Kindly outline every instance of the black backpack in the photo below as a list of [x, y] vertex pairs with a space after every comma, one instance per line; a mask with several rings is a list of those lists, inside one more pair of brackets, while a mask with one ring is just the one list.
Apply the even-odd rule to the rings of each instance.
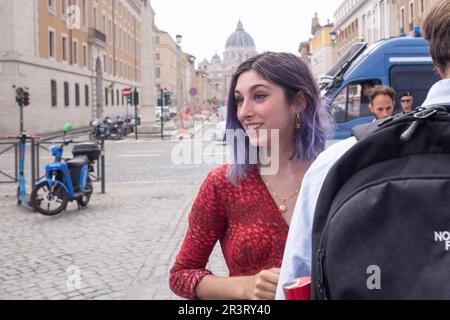
[[[373, 124], [355, 132], [359, 141], [338, 160], [327, 175], [318, 198], [314, 220], [312, 238], [312, 299], [450, 299], [450, 106], [420, 108], [414, 112]], [[363, 131], [363, 137], [357, 135]]]

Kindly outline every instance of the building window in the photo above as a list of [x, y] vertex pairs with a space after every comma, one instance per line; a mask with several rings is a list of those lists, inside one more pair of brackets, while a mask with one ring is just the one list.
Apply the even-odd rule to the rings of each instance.
[[64, 104], [67, 108], [70, 104], [69, 89], [69, 84], [68, 82], [64, 82]]
[[54, 31], [49, 31], [49, 57], [55, 57], [55, 35]]
[[414, 20], [414, 3], [412, 0], [409, 4], [409, 23], [412, 24]]
[[83, 45], [83, 66], [86, 67], [87, 65], [87, 59], [88, 61], [87, 54], [87, 46], [85, 45]]
[[48, 0], [48, 9], [52, 11], [55, 11], [55, 0]]
[[380, 38], [382, 38], [382, 39], [386, 38], [386, 22], [385, 9], [385, 5], [384, 0], [382, 0], [380, 3]]
[[425, 9], [424, 6], [425, 8], [424, 0], [420, 0], [420, 16], [422, 17], [424, 13]]
[[67, 38], [66, 36], [62, 36], [62, 59], [63, 61], [67, 61]]
[[160, 53], [156, 53], [156, 61], [160, 61]]
[[84, 86], [85, 94], [85, 106], [89, 106], [89, 89], [88, 85], [86, 85]]
[[108, 101], [108, 88], [105, 88], [105, 106], [108, 106], [109, 102]]
[[111, 47], [113, 44], [113, 24], [111, 18], [109, 21], [109, 43]]
[[66, 16], [67, 6], [67, 0], [61, 0], [61, 16], [64, 20]]
[[117, 105], [121, 104], [120, 103], [120, 98], [119, 91], [120, 90], [116, 89], [116, 97]]
[[161, 69], [162, 68], [158, 67], [156, 69], [156, 78], [159, 78], [157, 79], [161, 78]]
[[117, 25], [115, 22], [113, 28], [113, 33], [114, 37], [113, 44], [114, 47], [117, 48], [118, 40], [118, 30]]
[[367, 38], [366, 21], [366, 17], [365, 13], [362, 17], [362, 35], [364, 40], [368, 39]]
[[87, 7], [86, 0], [83, 0], [82, 3], [82, 23], [83, 27], [86, 27], [87, 25]]
[[110, 89], [111, 101], [111, 106], [114, 106], [114, 91], [111, 87]]
[[52, 107], [56, 107], [57, 105], [57, 84], [56, 80], [51, 80], [51, 105]]
[[402, 33], [405, 32], [405, 9], [403, 6], [400, 10], [400, 29]]
[[77, 64], [78, 62], [78, 44], [75, 40], [73, 43], [73, 64]]
[[94, 6], [93, 11], [93, 25], [96, 30], [97, 28], [97, 10]]
[[102, 32], [106, 34], [106, 16], [107, 15], [103, 14], [102, 19]]
[[78, 83], [76, 83], [75, 86], [75, 104], [76, 106], [80, 106], [80, 88]]

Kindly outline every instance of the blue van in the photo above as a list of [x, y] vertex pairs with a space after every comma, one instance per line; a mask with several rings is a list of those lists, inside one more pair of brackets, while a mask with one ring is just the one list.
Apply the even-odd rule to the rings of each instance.
[[435, 69], [430, 56], [428, 43], [425, 39], [417, 37], [399, 37], [380, 41], [371, 46], [366, 43], [355, 43], [351, 48], [340, 60], [320, 81], [320, 88], [323, 101], [331, 107], [336, 124], [336, 129], [334, 139], [344, 139], [350, 137], [352, 128], [357, 125], [367, 123], [374, 119], [368, 107], [369, 101], [368, 92], [374, 85], [390, 85], [397, 93], [394, 113], [401, 112], [399, 97], [403, 92], [408, 91], [412, 93], [414, 98], [414, 107], [420, 106], [426, 98], [427, 93], [431, 86], [440, 79]]

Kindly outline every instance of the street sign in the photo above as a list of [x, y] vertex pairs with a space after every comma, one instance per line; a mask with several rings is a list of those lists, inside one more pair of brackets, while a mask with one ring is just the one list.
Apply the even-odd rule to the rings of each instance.
[[197, 89], [194, 87], [190, 89], [189, 94], [193, 97], [197, 95]]
[[131, 92], [131, 88], [126, 88], [122, 89], [122, 96], [127, 97], [129, 95], [130, 95]]

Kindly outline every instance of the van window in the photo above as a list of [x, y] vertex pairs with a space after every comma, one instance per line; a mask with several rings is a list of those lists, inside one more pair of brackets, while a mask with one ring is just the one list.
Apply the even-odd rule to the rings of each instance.
[[439, 76], [434, 70], [434, 66], [430, 64], [428, 65], [413, 65], [395, 65], [390, 70], [390, 81], [392, 86], [396, 93], [396, 111], [400, 111], [400, 103], [399, 98], [404, 92], [408, 91], [412, 93], [414, 100], [414, 107], [420, 106], [425, 100], [429, 90], [433, 84], [440, 80]]
[[375, 80], [366, 80], [352, 83], [343, 89], [334, 100], [332, 105], [333, 113], [336, 123], [340, 123], [350, 121], [361, 117], [370, 116], [371, 114], [368, 107], [369, 101], [368, 92], [369, 94], [370, 89], [377, 85], [381, 84], [381, 81], [373, 79]]

